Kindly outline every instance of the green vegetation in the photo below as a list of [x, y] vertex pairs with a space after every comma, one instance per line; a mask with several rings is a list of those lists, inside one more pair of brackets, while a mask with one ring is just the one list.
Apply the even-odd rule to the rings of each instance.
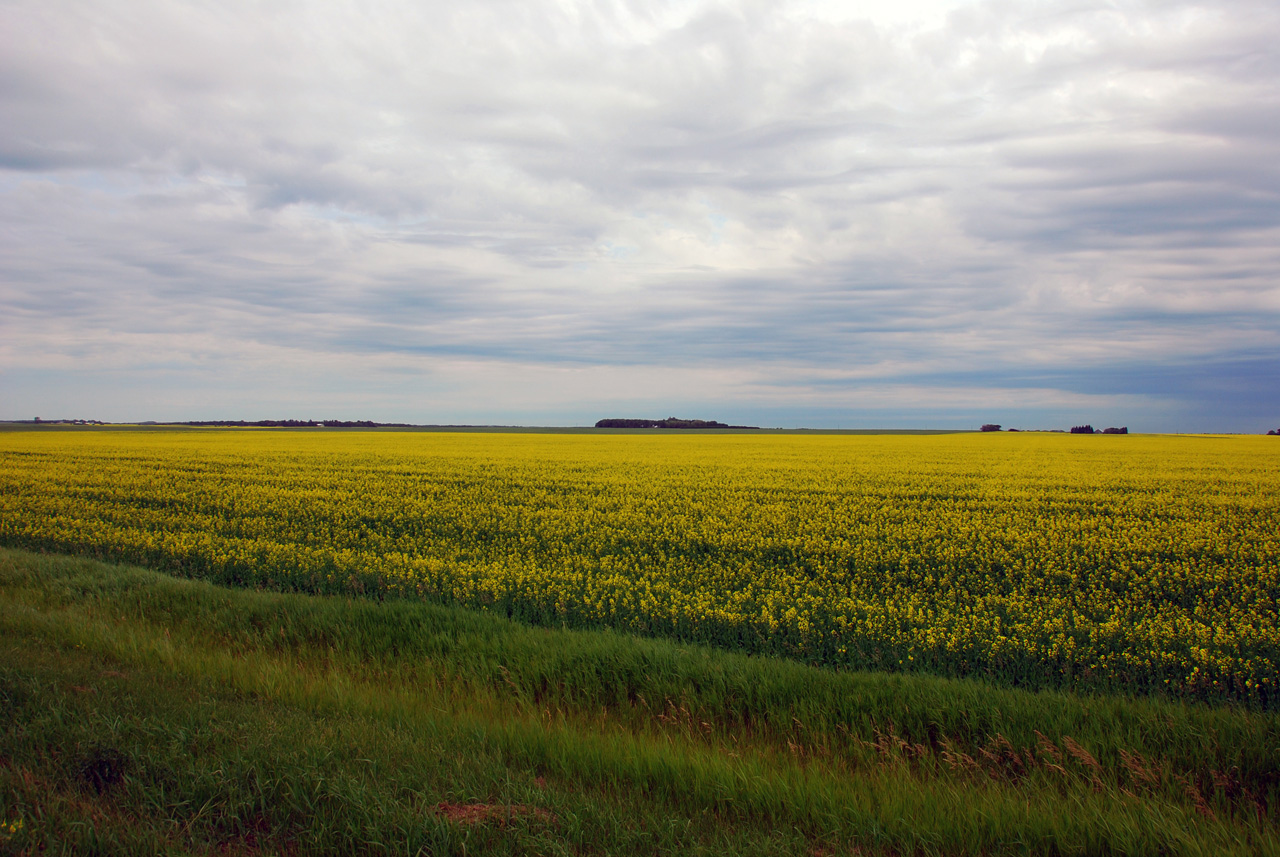
[[1162, 700], [1023, 691], [926, 676], [842, 672], [611, 632], [534, 629], [488, 614], [426, 604], [236, 590], [88, 560], [0, 550], [0, 854], [178, 853], [211, 854], [739, 853], [744, 854], [1280, 854], [1276, 835], [1280, 720], [1275, 713]]

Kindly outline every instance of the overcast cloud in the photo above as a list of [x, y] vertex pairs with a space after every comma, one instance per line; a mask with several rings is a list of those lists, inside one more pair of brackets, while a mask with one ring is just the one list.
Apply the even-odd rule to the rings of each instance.
[[1280, 5], [1271, 0], [898, 0], [880, 3], [473, 0], [450, 4], [387, 0], [358, 3], [0, 0], [0, 418], [196, 419], [335, 418], [442, 423], [586, 424], [604, 416], [689, 416], [765, 425], [967, 427], [990, 421], [1030, 428], [1089, 422], [1149, 431], [1262, 431], [1280, 426]]

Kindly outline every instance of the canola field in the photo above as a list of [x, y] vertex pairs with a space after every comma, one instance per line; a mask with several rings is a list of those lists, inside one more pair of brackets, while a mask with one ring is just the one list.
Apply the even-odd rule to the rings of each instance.
[[0, 544], [117, 559], [224, 583], [372, 597], [410, 597], [471, 606], [554, 627], [609, 627], [838, 667], [975, 676], [1011, 686], [1119, 690], [1280, 708], [1280, 442], [1273, 438], [963, 434], [939, 436], [655, 433], [562, 434], [225, 430], [97, 430], [0, 432]]

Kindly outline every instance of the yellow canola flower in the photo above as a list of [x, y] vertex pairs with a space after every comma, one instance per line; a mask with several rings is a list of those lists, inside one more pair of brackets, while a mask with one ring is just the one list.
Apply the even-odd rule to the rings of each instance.
[[480, 607], [536, 622], [622, 628], [853, 668], [925, 669], [955, 675], [976, 673], [1022, 683], [1143, 687], [1208, 698], [1246, 698], [1273, 704], [1280, 649], [1280, 445], [1268, 438], [1094, 437], [1040, 435], [859, 436], [312, 432], [220, 431], [7, 432], [0, 436], [0, 543], [113, 557], [233, 584], [327, 592], [384, 593]]

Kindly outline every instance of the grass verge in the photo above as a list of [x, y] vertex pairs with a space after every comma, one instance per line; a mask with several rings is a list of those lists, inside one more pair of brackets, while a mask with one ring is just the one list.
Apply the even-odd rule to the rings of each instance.
[[87, 560], [0, 549], [0, 853], [781, 854], [1280, 854], [1276, 833], [1280, 762], [1280, 718], [1271, 713], [1143, 699], [1025, 692], [920, 676], [844, 673], [610, 633], [532, 629], [490, 615], [429, 605], [235, 590]]

